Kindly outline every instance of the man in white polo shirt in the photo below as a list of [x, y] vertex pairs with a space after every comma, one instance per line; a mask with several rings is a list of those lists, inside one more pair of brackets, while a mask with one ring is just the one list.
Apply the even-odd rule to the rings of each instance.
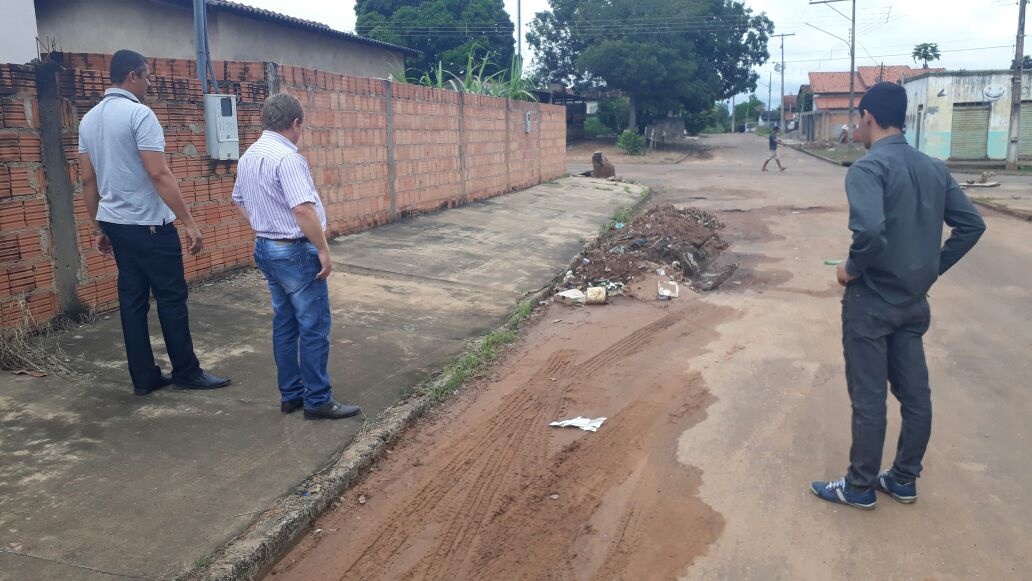
[[[178, 218], [184, 226], [192, 255], [202, 250], [202, 236], [184, 202], [176, 180], [165, 160], [163, 130], [152, 110], [142, 103], [150, 86], [148, 66], [143, 56], [133, 51], [121, 50], [113, 54], [110, 73], [112, 85], [100, 103], [84, 115], [79, 128], [79, 157], [84, 200], [95, 227], [99, 252], [115, 258], [118, 269], [118, 288], [121, 321], [130, 374], [136, 395], [145, 395], [173, 383], [187, 389], [212, 389], [228, 385], [231, 380], [203, 372], [194, 352], [188, 321], [187, 293], [179, 234], [172, 221]], [[172, 366], [171, 375], [164, 375], [154, 361], [148, 325], [149, 298], [152, 291], [156, 300], [159, 318], [166, 347]]]

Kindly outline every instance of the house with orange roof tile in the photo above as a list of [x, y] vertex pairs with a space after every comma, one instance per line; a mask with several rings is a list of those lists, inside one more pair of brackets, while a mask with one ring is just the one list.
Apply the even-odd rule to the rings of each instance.
[[[801, 136], [809, 141], [836, 141], [841, 140], [844, 127], [848, 125], [851, 100], [850, 93], [850, 72], [809, 72], [808, 92], [813, 95], [813, 104], [812, 111], [800, 113], [801, 122], [800, 126]], [[945, 69], [929, 69], [913, 68], [908, 65], [886, 65], [882, 66], [859, 66], [853, 76], [853, 94], [852, 103], [854, 108], [868, 88], [880, 82], [902, 83], [909, 78], [929, 72], [941, 72]], [[854, 117], [854, 125], [859, 117]]]

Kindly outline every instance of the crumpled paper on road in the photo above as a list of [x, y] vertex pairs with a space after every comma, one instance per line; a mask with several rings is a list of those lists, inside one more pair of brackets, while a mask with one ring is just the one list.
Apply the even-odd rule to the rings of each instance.
[[586, 431], [595, 432], [603, 423], [608, 418], [602, 417], [603, 418], [592, 419], [584, 417], [577, 417], [572, 419], [556, 421], [549, 424], [550, 426], [561, 427], [576, 427]]

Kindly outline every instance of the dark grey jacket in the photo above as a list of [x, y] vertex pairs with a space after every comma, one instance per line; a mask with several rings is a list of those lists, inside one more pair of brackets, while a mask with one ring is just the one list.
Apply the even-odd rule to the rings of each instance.
[[[850, 208], [849, 226], [854, 236], [845, 270], [852, 276], [859, 276], [862, 282], [891, 304], [906, 305], [923, 298], [934, 282], [974, 246], [986, 228], [983, 219], [942, 162], [931, 158], [911, 147], [902, 135], [885, 137], [873, 144], [868, 154], [853, 164], [847, 172], [846, 190]], [[952, 234], [943, 246], [942, 241], [944, 223], [952, 228]]]

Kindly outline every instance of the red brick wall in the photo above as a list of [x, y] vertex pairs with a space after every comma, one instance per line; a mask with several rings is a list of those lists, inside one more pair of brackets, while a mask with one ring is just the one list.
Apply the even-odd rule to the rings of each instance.
[[49, 237], [49, 220], [45, 180], [39, 134], [39, 124], [34, 67], [0, 64], [0, 328], [23, 326], [35, 321], [46, 322], [57, 313], [57, 297], [54, 286], [53, 265]]
[[385, 89], [383, 81], [353, 77], [283, 65], [277, 72], [281, 89], [299, 98], [305, 110], [305, 118], [301, 149], [309, 164], [314, 180], [327, 211], [328, 228], [335, 234], [349, 233], [386, 223], [391, 220], [390, 209], [387, 158], [387, 135]]
[[[196, 256], [184, 255], [186, 278], [191, 281], [210, 277], [224, 271], [251, 264], [253, 238], [249, 227], [231, 201], [236, 163], [215, 161], [206, 157], [202, 96], [199, 80], [193, 79], [193, 62], [179, 59], [151, 59], [152, 93], [147, 103], [155, 113], [165, 131], [167, 159], [204, 238], [204, 251]], [[68, 106], [70, 119], [64, 124], [66, 152], [76, 189], [75, 208], [79, 242], [83, 261], [79, 277], [78, 296], [86, 306], [100, 310], [117, 307], [117, 271], [113, 260], [99, 254], [82, 196], [78, 164], [77, 126], [83, 115], [99, 102], [106, 87], [110, 57], [105, 55], [66, 54], [61, 56], [67, 69], [61, 76], [61, 94]], [[213, 64], [221, 91], [238, 95], [238, 117], [241, 148], [246, 148], [260, 136], [260, 104], [267, 94], [264, 66], [260, 63], [227, 63], [218, 61]]]
[[[458, 93], [408, 85], [392, 84], [395, 211], [392, 215], [388, 157], [387, 86], [383, 80], [358, 78], [297, 67], [275, 65], [275, 80], [266, 78], [265, 63], [213, 62], [220, 90], [237, 94], [241, 153], [260, 136], [260, 106], [271, 82], [300, 99], [307, 112], [301, 146], [325, 205], [331, 233], [344, 234], [384, 224], [397, 217], [489, 197], [558, 177], [565, 171], [565, 108], [465, 94], [461, 105]], [[34, 68], [16, 65], [0, 66], [0, 329], [25, 325], [27, 312], [39, 323], [58, 315], [45, 180], [39, 138]], [[206, 241], [202, 254], [183, 257], [188, 280], [198, 280], [251, 263], [253, 234], [231, 201], [236, 163], [213, 161], [206, 157], [202, 97], [192, 60], [151, 59], [153, 93], [148, 102], [165, 129], [167, 159]], [[83, 115], [100, 100], [106, 87], [110, 56], [86, 54], [53, 55], [67, 68], [60, 76], [63, 143], [72, 182], [81, 259], [77, 293], [85, 306], [103, 311], [117, 306], [115, 262], [99, 254], [82, 198], [77, 149], [77, 126]], [[525, 130], [524, 112], [532, 112], [531, 132]], [[465, 159], [460, 159], [460, 143], [465, 149]]]

